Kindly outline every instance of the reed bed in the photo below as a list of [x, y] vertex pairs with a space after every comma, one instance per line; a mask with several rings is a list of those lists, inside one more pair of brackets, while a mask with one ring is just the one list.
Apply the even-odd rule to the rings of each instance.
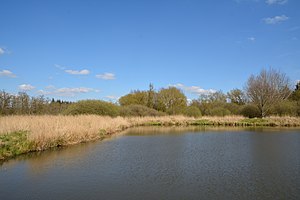
[[122, 127], [129, 127], [130, 125], [125, 118], [118, 117], [114, 118], [92, 115], [82, 115], [78, 116], [9, 116], [0, 118], [0, 134], [10, 133], [17, 132], [28, 132], [28, 140], [36, 142], [36, 147], [39, 151], [47, 148], [52, 145], [56, 142], [61, 142], [56, 145], [65, 145], [77, 143], [101, 138], [103, 135], [117, 131]]
[[183, 126], [196, 125], [200, 126], [204, 125], [223, 126], [300, 126], [300, 118], [292, 117], [273, 117], [261, 119], [249, 119], [239, 116], [213, 117], [203, 117], [195, 119], [191, 117], [181, 116], [144, 117], [129, 117], [125, 118], [121, 117], [114, 117], [116, 118], [102, 116], [92, 115], [64, 116], [58, 116], [44, 115], [42, 116], [8, 116], [0, 117], [0, 160], [3, 159], [31, 151], [39, 151], [59, 146], [65, 146], [104, 138], [108, 135], [124, 130], [131, 127], [144, 126]]

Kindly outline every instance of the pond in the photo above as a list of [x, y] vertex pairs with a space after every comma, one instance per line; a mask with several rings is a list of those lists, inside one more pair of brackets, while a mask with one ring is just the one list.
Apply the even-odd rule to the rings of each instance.
[[22, 156], [4, 163], [0, 167], [0, 199], [153, 199], [265, 199], [300, 199], [300, 131], [295, 129], [274, 129], [264, 128], [260, 129], [218, 128], [167, 128], [146, 127], [142, 128], [134, 128], [105, 140], [54, 150]]

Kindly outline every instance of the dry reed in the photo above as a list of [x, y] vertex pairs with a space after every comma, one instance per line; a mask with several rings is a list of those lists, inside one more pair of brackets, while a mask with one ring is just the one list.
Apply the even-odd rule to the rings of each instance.
[[[272, 117], [264, 119], [249, 119], [239, 116], [213, 117], [204, 117], [196, 119], [191, 117], [179, 116], [146, 117], [130, 117], [126, 118], [120, 117], [115, 118], [102, 116], [92, 115], [66, 116], [57, 116], [45, 115], [43, 116], [8, 116], [0, 117], [0, 136], [6, 134], [17, 132], [27, 132], [27, 140], [32, 142], [33, 146], [29, 151], [35, 151], [47, 149], [52, 147], [69, 145], [103, 138], [107, 135], [124, 130], [131, 127], [138, 126], [158, 125], [161, 126], [176, 126], [199, 125], [214, 125], [237, 126], [300, 126], [300, 118], [292, 117]], [[0, 151], [1, 149], [1, 140], [0, 142]]]

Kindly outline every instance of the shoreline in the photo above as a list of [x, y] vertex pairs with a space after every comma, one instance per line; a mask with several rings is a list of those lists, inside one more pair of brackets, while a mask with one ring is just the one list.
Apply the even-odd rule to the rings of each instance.
[[147, 117], [114, 117], [116, 118], [92, 115], [64, 116], [58, 116], [44, 115], [42, 116], [8, 116], [0, 117], [0, 163], [17, 156], [31, 152], [35, 152], [42, 151], [63, 146], [68, 146], [86, 142], [105, 139], [111, 135], [116, 134], [133, 127], [153, 126], [170, 127], [185, 127], [189, 126], [210, 127], [300, 127], [300, 117], [270, 117], [261, 119], [257, 118], [250, 119], [239, 116], [211, 117], [206, 117], [196, 118], [181, 116]]

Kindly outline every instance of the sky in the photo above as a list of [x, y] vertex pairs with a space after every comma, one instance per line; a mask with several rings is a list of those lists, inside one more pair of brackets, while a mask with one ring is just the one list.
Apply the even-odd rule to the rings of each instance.
[[147, 90], [151, 82], [157, 90], [171, 86], [175, 86], [182, 90], [190, 99], [195, 99], [201, 94], [221, 90], [225, 93], [235, 88], [243, 89], [250, 75], [256, 75], [263, 69], [273, 68], [286, 74], [294, 84], [300, 77], [300, 0], [294, 0], [105, 0], [25, 0], [0, 0], [0, 89], [10, 93], [26, 92], [32, 96], [42, 95], [51, 98], [73, 101], [84, 99], [100, 99], [114, 102], [118, 98], [134, 90]]

